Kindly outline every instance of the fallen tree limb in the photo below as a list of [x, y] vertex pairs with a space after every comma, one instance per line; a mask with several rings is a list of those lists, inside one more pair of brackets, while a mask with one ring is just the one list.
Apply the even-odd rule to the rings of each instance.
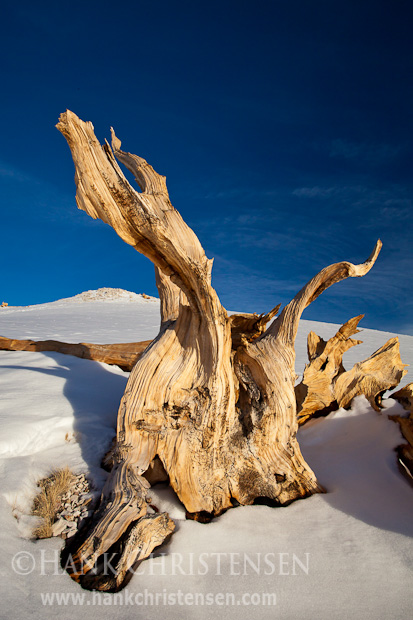
[[343, 354], [352, 347], [362, 342], [349, 337], [359, 332], [357, 326], [364, 314], [350, 320], [341, 327], [335, 335], [326, 342], [312, 331], [308, 336], [307, 348], [309, 363], [305, 367], [301, 383], [295, 387], [297, 403], [297, 414], [300, 425], [304, 424], [307, 420], [315, 415], [325, 415], [337, 406], [334, 384], [338, 376], [345, 372], [342, 360]]
[[380, 412], [383, 393], [397, 386], [407, 371], [405, 369], [407, 365], [402, 363], [400, 356], [400, 346], [399, 341], [396, 337], [389, 340], [366, 360], [355, 364], [351, 370], [340, 375], [335, 383], [334, 391], [338, 405], [344, 408], [348, 407], [355, 396], [364, 395], [375, 410]]
[[112, 365], [116, 365], [126, 372], [130, 372], [144, 351], [151, 342], [150, 340], [136, 343], [101, 344], [83, 343], [74, 344], [51, 340], [40, 341], [12, 339], [4, 337], [0, 337], [0, 350], [13, 351], [49, 352], [56, 352], [70, 355], [82, 358], [106, 363]]
[[309, 362], [305, 369], [301, 383], [295, 387], [297, 402], [297, 413], [300, 426], [313, 416], [325, 415], [335, 409], [349, 407], [356, 396], [364, 395], [375, 410], [380, 412], [382, 396], [384, 392], [397, 386], [402, 378], [406, 374], [405, 365], [401, 362], [398, 337], [391, 339], [364, 361], [357, 363], [350, 371], [345, 371], [342, 361], [343, 354], [352, 347], [362, 342], [349, 337], [360, 331], [356, 329], [363, 315], [350, 319], [327, 343], [313, 332], [308, 335], [308, 352]]

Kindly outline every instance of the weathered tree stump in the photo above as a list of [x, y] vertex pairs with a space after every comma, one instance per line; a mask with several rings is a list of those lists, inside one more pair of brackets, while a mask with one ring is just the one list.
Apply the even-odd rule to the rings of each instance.
[[[145, 350], [133, 368], [119, 409], [116, 442], [109, 459], [113, 466], [91, 526], [66, 552], [67, 571], [85, 587], [110, 590], [122, 587], [130, 567], [147, 556], [172, 533], [174, 526], [167, 514], [148, 515], [147, 493], [150, 485], [144, 475], [151, 469], [153, 482], [166, 472], [171, 485], [192, 518], [212, 518], [236, 504], [248, 505], [263, 499], [280, 506], [320, 491], [315, 475], [302, 456], [296, 437], [297, 424], [295, 391], [294, 346], [299, 321], [303, 310], [329, 286], [346, 278], [364, 276], [373, 265], [382, 246], [379, 240], [369, 259], [359, 266], [344, 261], [327, 267], [310, 280], [266, 330], [266, 323], [278, 312], [276, 308], [266, 315], [228, 315], [211, 284], [212, 260], [208, 260], [198, 239], [171, 204], [165, 181], [144, 159], [121, 150], [121, 144], [112, 131], [112, 149], [107, 142], [102, 147], [95, 137], [92, 124], [84, 122], [68, 110], [61, 117], [57, 126], [69, 144], [75, 164], [78, 206], [94, 218], [99, 218], [113, 227], [120, 237], [154, 262], [161, 307], [161, 325], [159, 334]], [[101, 557], [109, 551], [118, 553], [114, 571], [108, 574], [101, 567]], [[134, 190], [120, 169], [116, 158], [134, 174], [141, 191]]]

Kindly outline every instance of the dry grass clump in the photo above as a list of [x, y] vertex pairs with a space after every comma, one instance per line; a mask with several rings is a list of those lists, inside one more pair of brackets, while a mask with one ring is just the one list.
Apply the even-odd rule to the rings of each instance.
[[68, 491], [75, 478], [73, 472], [67, 467], [53, 471], [48, 477], [42, 479], [37, 483], [41, 490], [36, 496], [33, 501], [31, 514], [41, 518], [41, 523], [33, 530], [33, 535], [37, 538], [48, 538], [52, 536], [52, 526], [56, 519], [56, 516], [61, 506], [62, 498]]

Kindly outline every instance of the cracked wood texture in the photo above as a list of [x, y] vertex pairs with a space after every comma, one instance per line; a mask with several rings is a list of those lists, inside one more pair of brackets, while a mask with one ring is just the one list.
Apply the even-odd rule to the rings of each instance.
[[[78, 206], [94, 218], [99, 218], [110, 225], [122, 239], [153, 261], [161, 304], [161, 324], [159, 334], [143, 353], [133, 369], [119, 407], [116, 443], [111, 453], [112, 470], [102, 494], [101, 503], [86, 533], [73, 542], [68, 573], [85, 587], [112, 591], [124, 585], [128, 569], [148, 555], [152, 549], [170, 535], [174, 526], [166, 514], [155, 518], [147, 513], [149, 484], [143, 475], [159, 460], [172, 487], [192, 518], [210, 518], [237, 504], [251, 504], [259, 498], [281, 505], [320, 491], [315, 475], [302, 456], [296, 437], [297, 427], [295, 391], [294, 343], [302, 311], [329, 286], [348, 277], [362, 277], [374, 264], [381, 247], [380, 240], [369, 259], [359, 266], [345, 261], [326, 267], [303, 288], [266, 330], [264, 324], [277, 313], [276, 307], [266, 315], [228, 315], [211, 284], [212, 260], [208, 260], [198, 239], [170, 202], [165, 180], [144, 159], [121, 150], [121, 143], [112, 131], [112, 148], [107, 142], [101, 147], [94, 134], [93, 125], [69, 111], [61, 115], [57, 126], [68, 142], [75, 163]], [[109, 550], [117, 552], [117, 563], [111, 575], [98, 573], [99, 557]], [[141, 191], [134, 189], [125, 178], [117, 160], [132, 172]]]

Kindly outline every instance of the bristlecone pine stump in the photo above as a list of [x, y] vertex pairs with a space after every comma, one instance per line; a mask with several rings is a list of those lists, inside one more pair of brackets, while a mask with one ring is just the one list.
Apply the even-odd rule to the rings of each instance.
[[[57, 126], [69, 144], [75, 165], [78, 207], [112, 226], [119, 236], [154, 262], [161, 307], [161, 325], [159, 334], [141, 356], [132, 371], [119, 408], [116, 443], [111, 455], [112, 469], [90, 528], [66, 550], [66, 566], [71, 576], [85, 587], [103, 590], [116, 590], [126, 583], [129, 568], [147, 556], [173, 532], [174, 524], [166, 513], [147, 514], [149, 484], [143, 474], [152, 470], [152, 482], [167, 476], [172, 487], [192, 518], [210, 518], [237, 504], [250, 505], [260, 498], [281, 506], [320, 491], [315, 475], [303, 458], [296, 438], [297, 424], [295, 391], [294, 346], [298, 324], [303, 310], [329, 286], [346, 278], [364, 276], [374, 264], [382, 245], [379, 240], [369, 259], [361, 265], [341, 261], [323, 269], [301, 290], [266, 330], [265, 325], [278, 309], [264, 315], [228, 315], [211, 284], [212, 260], [208, 260], [198, 239], [171, 204], [165, 181], [144, 159], [121, 150], [121, 143], [112, 131], [112, 149], [107, 142], [102, 147], [95, 137], [92, 125], [69, 111], [61, 115]], [[114, 571], [108, 574], [100, 567], [99, 558], [108, 551], [118, 553]], [[116, 160], [125, 165], [134, 175], [142, 192], [135, 190], [126, 179]]]

